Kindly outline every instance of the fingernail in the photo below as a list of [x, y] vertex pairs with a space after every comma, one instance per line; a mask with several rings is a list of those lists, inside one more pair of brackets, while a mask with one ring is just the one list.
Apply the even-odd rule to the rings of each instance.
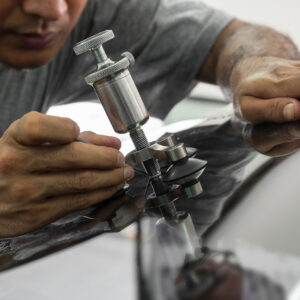
[[118, 166], [120, 167], [124, 166], [125, 162], [125, 158], [123, 154], [121, 153], [119, 153], [118, 156]]
[[284, 118], [286, 121], [290, 121], [294, 120], [294, 104], [292, 103], [290, 103], [286, 105], [283, 110], [283, 114]]
[[127, 166], [125, 166], [124, 171], [124, 179], [127, 180], [128, 180], [134, 177], [134, 171], [131, 167]]
[[77, 123], [74, 122], [74, 127], [75, 135], [78, 136], [79, 136], [80, 132], [80, 128]]

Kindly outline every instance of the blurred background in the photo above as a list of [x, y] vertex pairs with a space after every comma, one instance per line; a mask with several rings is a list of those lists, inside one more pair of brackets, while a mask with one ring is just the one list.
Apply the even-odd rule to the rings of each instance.
[[[135, 293], [134, 240], [129, 238], [130, 234], [108, 235], [93, 239], [87, 242], [69, 249], [0, 275], [1, 288], [0, 293], [0, 299], [10, 300], [29, 299], [33, 300], [66, 299], [114, 299], [133, 300]], [[207, 4], [227, 11], [241, 19], [271, 26], [288, 35], [300, 46], [300, 2], [295, 0], [254, 0], [250, 1], [232, 0], [209, 0]], [[201, 118], [227, 105], [224, 101], [222, 94], [217, 87], [204, 84], [199, 84], [190, 97], [182, 101], [172, 110], [164, 121], [170, 123], [184, 119]], [[64, 116], [74, 119], [80, 126], [82, 131], [89, 130], [99, 133], [108, 134], [116, 136], [106, 116], [99, 103], [78, 103], [74, 104], [54, 107], [50, 109], [49, 114]], [[163, 120], [151, 119], [148, 123], [146, 132], [164, 126]], [[124, 140], [126, 136], [120, 136]]]

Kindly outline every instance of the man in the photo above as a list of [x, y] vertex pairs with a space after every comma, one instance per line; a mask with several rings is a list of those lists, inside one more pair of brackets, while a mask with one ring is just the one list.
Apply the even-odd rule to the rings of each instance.
[[82, 77], [93, 64], [87, 56], [75, 57], [71, 47], [77, 42], [104, 29], [113, 29], [117, 38], [108, 44], [106, 51], [116, 57], [124, 50], [130, 50], [136, 56], [137, 64], [131, 72], [152, 115], [163, 117], [173, 105], [188, 93], [195, 79], [219, 84], [229, 100], [233, 99], [237, 116], [251, 122], [282, 122], [300, 119], [300, 105], [297, 100], [300, 93], [298, 82], [300, 71], [299, 53], [294, 44], [286, 37], [269, 28], [248, 24], [219, 11], [211, 9], [198, 0], [12, 0], [0, 0], [0, 80], [1, 84], [0, 99], [1, 114], [0, 127], [2, 136], [0, 140], [0, 237], [6, 237], [21, 234], [38, 228], [72, 211], [88, 207], [110, 197], [134, 174], [132, 168], [124, 164], [124, 156], [118, 151], [121, 142], [115, 138], [82, 132], [81, 137], [88, 139], [93, 145], [73, 142], [81, 134], [78, 126], [70, 119], [43, 115], [51, 105], [92, 98], [92, 89], [85, 85]]

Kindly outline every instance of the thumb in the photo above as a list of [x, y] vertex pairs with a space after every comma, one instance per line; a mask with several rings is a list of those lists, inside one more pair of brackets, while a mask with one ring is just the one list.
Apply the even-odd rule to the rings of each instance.
[[281, 97], [269, 99], [261, 99], [250, 96], [243, 96], [240, 100], [239, 107], [240, 105], [240, 113], [242, 118], [252, 123], [260, 123], [269, 122], [280, 123], [293, 121], [300, 120], [300, 103], [297, 99], [293, 98], [285, 97]]

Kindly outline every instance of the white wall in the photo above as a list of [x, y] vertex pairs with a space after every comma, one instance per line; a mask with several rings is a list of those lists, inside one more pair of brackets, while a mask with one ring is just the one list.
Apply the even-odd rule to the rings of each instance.
[[250, 1], [234, 0], [204, 0], [207, 4], [227, 11], [241, 19], [252, 22], [256, 22], [270, 26], [290, 36], [296, 43], [300, 47], [300, 18], [299, 14], [300, 10], [300, 0], [254, 0]]

